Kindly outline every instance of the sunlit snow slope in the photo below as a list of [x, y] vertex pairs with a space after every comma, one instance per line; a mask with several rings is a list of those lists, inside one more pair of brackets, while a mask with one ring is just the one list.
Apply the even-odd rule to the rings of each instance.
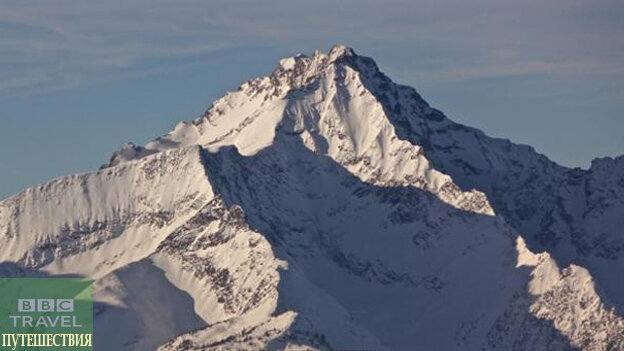
[[597, 160], [589, 171], [571, 170], [557, 165], [528, 147], [489, 137], [479, 131], [454, 123], [429, 105], [411, 88], [395, 84], [380, 71], [374, 61], [344, 46], [334, 46], [328, 54], [299, 55], [281, 60], [271, 76], [253, 79], [214, 103], [201, 118], [178, 124], [173, 131], [141, 147], [128, 143], [100, 171], [56, 179], [0, 202], [0, 273], [4, 276], [52, 276], [69, 274], [96, 278], [95, 343], [98, 350], [324, 350], [337, 349], [386, 350], [624, 350], [624, 307], [623, 258], [624, 163], [621, 158]]

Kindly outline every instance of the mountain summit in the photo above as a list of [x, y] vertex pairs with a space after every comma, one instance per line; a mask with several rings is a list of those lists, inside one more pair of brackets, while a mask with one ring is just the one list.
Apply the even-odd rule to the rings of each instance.
[[529, 147], [494, 138], [454, 122], [427, 104], [413, 88], [393, 83], [370, 58], [357, 55], [352, 48], [337, 45], [326, 54], [319, 52], [282, 59], [269, 76], [252, 79], [214, 103], [201, 118], [178, 124], [171, 132], [143, 146], [128, 144], [114, 154], [109, 164], [96, 172], [56, 179], [0, 202], [0, 246], [0, 271], [5, 276], [74, 274], [96, 278], [95, 346], [100, 350], [318, 350], [341, 349], [402, 350], [624, 350], [624, 283], [618, 278], [624, 269], [624, 232], [624, 165], [620, 159], [597, 160], [588, 171], [559, 166]]

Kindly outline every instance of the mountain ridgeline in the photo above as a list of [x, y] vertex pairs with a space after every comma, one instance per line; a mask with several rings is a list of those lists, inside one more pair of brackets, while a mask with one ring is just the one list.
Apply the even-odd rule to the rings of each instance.
[[347, 350], [624, 350], [624, 157], [596, 159], [589, 170], [571, 169], [556, 164], [530, 147], [487, 136], [481, 131], [454, 122], [425, 102], [413, 88], [394, 83], [379, 70], [375, 62], [344, 46], [335, 46], [328, 52], [284, 58], [269, 76], [252, 79], [214, 103], [201, 118], [178, 124], [171, 132], [140, 147], [130, 143], [114, 153], [109, 163], [96, 172], [59, 178], [0, 201], [0, 275], [7, 277], [74, 275], [95, 278], [95, 347], [100, 350]]

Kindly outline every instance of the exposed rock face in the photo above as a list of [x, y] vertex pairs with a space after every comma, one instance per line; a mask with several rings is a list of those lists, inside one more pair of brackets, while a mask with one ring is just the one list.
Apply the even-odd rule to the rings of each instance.
[[111, 162], [98, 172], [60, 178], [0, 202], [0, 260], [5, 262], [2, 275], [77, 274], [96, 278], [96, 348], [134, 350], [317, 350], [340, 349], [402, 350], [614, 350], [624, 349], [624, 287], [621, 281], [623, 240], [624, 162], [621, 158], [596, 160], [589, 171], [565, 169], [532, 150], [455, 123], [430, 106], [411, 88], [398, 85], [381, 73], [373, 61], [344, 46], [335, 46], [328, 54], [300, 55], [282, 60], [270, 76], [253, 79], [214, 103], [200, 119], [179, 124], [174, 130], [142, 147], [129, 144], [112, 156]]

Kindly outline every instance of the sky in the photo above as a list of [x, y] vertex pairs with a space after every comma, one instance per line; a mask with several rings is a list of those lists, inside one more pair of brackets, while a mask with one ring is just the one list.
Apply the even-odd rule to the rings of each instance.
[[427, 101], [455, 121], [479, 128], [491, 135], [530, 145], [562, 165], [587, 168], [594, 157], [624, 155], [624, 0], [489, 0], [279, 1], [112, 0], [102, 1], [68, 0], [0, 0], [0, 199], [57, 176], [94, 170], [107, 161], [113, 151], [129, 140], [141, 144], [169, 131], [177, 122], [198, 117], [216, 99], [251, 78], [270, 73], [281, 57], [327, 49], [338, 42], [352, 47], [358, 54], [373, 57], [382, 70], [396, 82], [414, 86]]

